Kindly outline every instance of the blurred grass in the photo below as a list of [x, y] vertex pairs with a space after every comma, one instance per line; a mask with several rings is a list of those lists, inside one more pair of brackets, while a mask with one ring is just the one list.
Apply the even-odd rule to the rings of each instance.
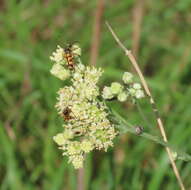
[[[0, 190], [22, 190], [45, 189], [58, 190], [62, 189], [71, 190], [76, 188], [76, 172], [67, 162], [52, 140], [52, 136], [61, 130], [61, 123], [54, 108], [56, 97], [56, 92], [63, 84], [58, 80], [51, 76], [49, 72], [51, 65], [48, 57], [58, 44], [63, 45], [68, 42], [78, 41], [82, 47], [83, 53], [82, 59], [88, 65], [93, 23], [93, 16], [96, 6], [96, 1], [78, 0], [74, 1], [22, 0], [0, 0], [0, 7], [0, 116]], [[191, 25], [190, 0], [156, 1], [147, 0], [146, 8], [141, 29], [140, 49], [138, 59], [153, 92], [166, 127], [170, 142], [182, 150], [191, 153], [191, 142], [190, 138], [191, 132], [191, 109], [190, 105], [191, 89], [191, 71], [190, 38]], [[179, 189], [164, 149], [160, 146], [139, 137], [129, 134], [116, 139], [114, 148], [107, 153], [94, 153], [88, 157], [85, 170], [85, 176], [87, 189], [129, 189], [133, 190], [146, 189], [150, 190], [157, 189], [173, 190]], [[115, 80], [119, 81], [123, 71], [131, 69], [129, 62], [118, 47], [103, 24], [101, 36], [100, 54], [97, 65], [103, 67], [105, 71], [101, 85], [106, 85]], [[132, 11], [134, 4], [133, 0], [126, 1], [115, 1], [107, 2], [103, 18], [109, 20], [117, 33], [129, 49], [132, 45], [132, 28], [133, 24]], [[141, 118], [136, 109], [130, 104], [125, 105], [112, 103], [111, 106], [133, 124], [143, 126], [147, 132], [158, 135], [150, 106], [144, 100], [141, 105], [153, 128], [148, 128]], [[191, 187], [190, 173], [191, 169], [191, 164], [186, 162], [178, 161], [177, 164], [187, 189]]]

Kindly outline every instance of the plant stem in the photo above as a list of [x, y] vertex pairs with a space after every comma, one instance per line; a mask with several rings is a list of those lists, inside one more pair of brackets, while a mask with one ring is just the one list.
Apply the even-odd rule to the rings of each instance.
[[[191, 161], [191, 155], [188, 154], [182, 151], [176, 150], [178, 149], [174, 147], [170, 144], [164, 141], [158, 137], [150, 134], [146, 132], [143, 131], [142, 133], [137, 136], [139, 136], [147, 139], [152, 141], [165, 147], [169, 147], [177, 155], [173, 156], [175, 159], [179, 159], [185, 161]], [[114, 116], [114, 117], [111, 118], [115, 121], [115, 123], [117, 122], [116, 126], [118, 129], [120, 133], [120, 134], [124, 134], [128, 132], [133, 133], [131, 134], [137, 135], [137, 133], [135, 129], [134, 125], [128, 122], [121, 116], [116, 112], [113, 109], [112, 111], [111, 109], [110, 114]]]
[[[158, 126], [159, 129], [164, 141], [167, 142], [168, 142], [167, 138], [162, 121], [160, 117], [159, 113], [154, 100], [148, 86], [146, 81], [137, 63], [135, 58], [131, 52], [131, 51], [126, 48], [119, 39], [107, 21], [106, 23], [107, 27], [118, 44], [123, 50], [124, 51], [126, 56], [130, 59], [131, 63], [139, 76], [144, 89], [146, 94], [149, 98], [150, 103], [152, 107], [152, 109], [155, 115]], [[178, 170], [174, 160], [173, 157], [173, 155], [169, 147], [165, 147], [166, 150], [169, 158], [175, 175], [178, 181], [181, 190], [185, 190], [185, 188]]]
[[77, 190], [84, 190], [85, 186], [84, 188], [84, 168], [80, 168], [79, 170], [78, 168], [77, 175]]
[[135, 104], [137, 108], [137, 109], [141, 116], [144, 121], [149, 128], [153, 128], [152, 127], [150, 123], [144, 113], [140, 105], [139, 104], [138, 100]]

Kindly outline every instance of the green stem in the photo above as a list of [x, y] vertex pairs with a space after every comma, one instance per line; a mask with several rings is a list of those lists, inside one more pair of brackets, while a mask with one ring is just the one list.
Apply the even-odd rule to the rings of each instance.
[[152, 127], [149, 121], [148, 120], [148, 119], [142, 110], [142, 109], [138, 101], [137, 100], [135, 104], [139, 113], [146, 125], [150, 128], [152, 128]]
[[[163, 146], [168, 147], [175, 153], [175, 157], [173, 158], [185, 161], [191, 161], [191, 155], [188, 154], [182, 151], [178, 151], [178, 150], [168, 143], [165, 142], [158, 137], [145, 132], [144, 132], [139, 135], [140, 136], [150, 140]], [[116, 118], [112, 118], [117, 122], [116, 126], [119, 130], [120, 134], [124, 134], [128, 132], [132, 133], [136, 135], [137, 135], [137, 133], [134, 126], [128, 122], [116, 112], [113, 110], [112, 109], [112, 113], [115, 117]]]

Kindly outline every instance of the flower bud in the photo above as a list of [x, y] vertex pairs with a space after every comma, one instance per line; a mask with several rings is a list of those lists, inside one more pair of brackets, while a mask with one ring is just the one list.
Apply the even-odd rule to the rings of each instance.
[[134, 82], [133, 81], [133, 74], [132, 74], [129, 72], [125, 72], [123, 75], [122, 79], [126, 85], [127, 84]]
[[62, 66], [59, 64], [54, 64], [51, 70], [50, 71], [51, 74], [55, 76], [61, 80], [65, 80], [70, 77], [70, 73], [69, 70], [67, 70]]
[[60, 144], [60, 146], [65, 144], [66, 143], [66, 139], [64, 138], [63, 133], [58, 133], [57, 135], [53, 137], [53, 139], [59, 146]]
[[117, 82], [113, 82], [111, 85], [111, 90], [112, 94], [116, 94], [114, 95], [121, 93], [123, 89], [123, 86], [121, 84]]
[[137, 91], [133, 88], [129, 88], [128, 90], [130, 95], [133, 96], [135, 96], [136, 92]]
[[134, 89], [139, 90], [141, 89], [141, 87], [140, 83], [134, 83], [133, 86]]
[[139, 99], [144, 97], [144, 93], [143, 90], [137, 90], [135, 94], [135, 96], [138, 100]]
[[65, 130], [63, 133], [64, 138], [68, 140], [73, 138], [74, 137], [74, 133], [70, 130]]
[[117, 97], [120, 102], [123, 102], [127, 100], [128, 94], [125, 92], [121, 92], [123, 93], [120, 93]]
[[111, 90], [111, 88], [106, 86], [106, 88], [105, 86], [102, 93], [102, 97], [105, 99], [112, 99], [114, 96]]

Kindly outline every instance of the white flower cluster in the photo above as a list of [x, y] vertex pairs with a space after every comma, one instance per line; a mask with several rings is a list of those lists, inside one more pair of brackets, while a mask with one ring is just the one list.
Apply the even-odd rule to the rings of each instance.
[[[101, 69], [97, 69], [93, 67], [86, 67], [79, 62], [76, 66], [74, 71], [71, 75], [72, 86], [66, 86], [58, 91], [58, 100], [56, 104], [57, 109], [59, 114], [64, 118], [65, 122], [64, 127], [64, 131], [60, 133], [53, 137], [54, 141], [59, 145], [59, 148], [63, 150], [63, 155], [68, 156], [69, 160], [74, 166], [77, 169], [83, 167], [84, 155], [95, 149], [103, 149], [107, 152], [108, 147], [113, 145], [113, 140], [117, 133], [115, 129], [113, 124], [109, 121], [108, 116], [108, 112], [107, 108], [101, 100], [97, 100], [100, 95], [99, 89], [97, 83], [100, 77], [103, 73]], [[62, 72], [64, 68], [61, 67], [59, 72]]]
[[103, 88], [102, 96], [105, 100], [106, 99], [110, 100], [116, 98], [121, 102], [122, 102], [126, 101], [128, 97], [132, 97], [134, 99], [139, 99], [144, 97], [144, 91], [143, 91], [141, 86], [140, 83], [134, 83], [133, 80], [133, 76], [131, 73], [127, 72], [126, 71], [123, 75], [122, 79], [124, 83], [124, 85], [121, 85], [121, 84], [117, 82], [113, 82], [110, 87], [107, 86]]

